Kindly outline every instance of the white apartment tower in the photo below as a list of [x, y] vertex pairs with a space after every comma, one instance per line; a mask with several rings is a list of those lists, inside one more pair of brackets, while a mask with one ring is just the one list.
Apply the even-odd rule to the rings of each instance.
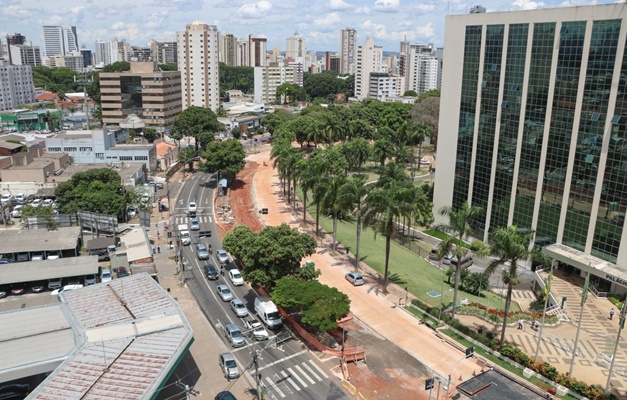
[[224, 34], [221, 38], [220, 61], [229, 66], [237, 66], [238, 56], [238, 38], [232, 34]]
[[220, 89], [219, 82], [219, 33], [217, 27], [213, 25], [207, 25], [199, 21], [195, 21], [191, 24], [187, 24], [185, 31], [177, 32], [178, 68], [181, 74], [183, 109], [193, 106], [210, 108], [214, 112], [218, 110]]
[[356, 53], [355, 89], [354, 92], [356, 98], [360, 100], [367, 98], [369, 93], [370, 74], [376, 72], [386, 72], [386, 68], [383, 65], [383, 48], [380, 46], [375, 46], [372, 38], [368, 38], [365, 42], [363, 46], [358, 46]]
[[105, 66], [120, 61], [118, 48], [119, 44], [116, 38], [112, 41], [95, 41], [95, 65], [100, 66]]
[[63, 55], [72, 52], [80, 51], [78, 44], [77, 34], [75, 26], [66, 27], [60, 26], [43, 26], [44, 43], [46, 56]]
[[249, 58], [250, 54], [249, 49], [249, 43], [247, 40], [238, 38], [238, 42], [237, 43], [238, 47], [237, 54], [237, 66], [249, 66]]
[[304, 61], [306, 54], [306, 39], [299, 35], [296, 31], [292, 36], [286, 39], [286, 59], [289, 61]]
[[34, 102], [34, 91], [32, 69], [31, 65], [10, 65], [8, 61], [4, 60], [0, 60], [0, 74], [3, 78], [0, 81], [0, 111], [15, 109], [18, 105], [30, 103]]
[[409, 58], [409, 68], [406, 76], [407, 84], [406, 90], [413, 90], [419, 95], [428, 91], [433, 90], [438, 88], [438, 82], [439, 60], [435, 55], [426, 53], [417, 52], [412, 48]]
[[24, 44], [18, 45], [9, 45], [9, 58], [10, 62], [14, 65], [24, 65], [37, 66], [42, 65], [40, 50], [41, 49], [37, 46], [28, 45]]
[[153, 39], [151, 42], [151, 48], [152, 60], [157, 62], [158, 64], [162, 64], [177, 63], [177, 43], [174, 41], [163, 42], [159, 42]]
[[267, 38], [256, 38], [249, 34], [249, 46], [248, 44], [250, 54], [249, 59], [249, 66], [254, 67], [263, 66], [267, 66], [266, 54], [267, 52]]
[[352, 74], [356, 72], [357, 44], [357, 33], [355, 29], [351, 27], [341, 30], [340, 45], [340, 73], [345, 74]]

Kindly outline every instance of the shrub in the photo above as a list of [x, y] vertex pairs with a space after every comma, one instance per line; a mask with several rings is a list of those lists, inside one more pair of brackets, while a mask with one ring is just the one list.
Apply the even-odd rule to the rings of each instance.
[[485, 243], [479, 240], [474, 240], [471, 244], [471, 250], [474, 252], [478, 252], [484, 249], [485, 247]]

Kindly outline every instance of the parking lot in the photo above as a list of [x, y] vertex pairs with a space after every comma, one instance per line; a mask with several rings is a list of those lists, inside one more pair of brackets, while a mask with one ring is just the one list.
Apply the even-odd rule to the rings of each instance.
[[10, 295], [0, 300], [0, 312], [3, 312], [21, 309], [55, 304], [58, 302], [57, 296], [52, 296], [50, 290], [39, 293], [32, 293], [28, 292], [21, 295]]

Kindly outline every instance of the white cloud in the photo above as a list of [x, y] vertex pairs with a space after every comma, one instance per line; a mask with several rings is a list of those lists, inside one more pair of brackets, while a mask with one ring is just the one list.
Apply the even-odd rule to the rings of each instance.
[[4, 7], [2, 12], [6, 15], [4, 16], [23, 17], [28, 17], [32, 15], [31, 11], [18, 5], [11, 5], [13, 6]]
[[313, 21], [316, 26], [325, 27], [329, 27], [338, 22], [341, 20], [337, 12], [333, 12], [331, 13], [330, 13], [325, 16], [317, 18]]
[[529, 0], [515, 0], [512, 4], [512, 9], [515, 10], [533, 10], [544, 7], [546, 3]]
[[240, 17], [256, 19], [265, 16], [268, 11], [272, 8], [272, 4], [265, 0], [261, 0], [257, 2], [245, 4], [239, 7], [236, 14]]
[[400, 4], [400, 0], [376, 0], [374, 4], [374, 9], [379, 11], [386, 12], [394, 12], [398, 11]]
[[352, 5], [343, 0], [330, 0], [329, 3], [330, 9], [340, 11], [349, 9], [353, 6]]
[[419, 4], [415, 6], [415, 9], [420, 12], [425, 13], [434, 11], [436, 9], [436, 5], [434, 4], [430, 4], [424, 3], [426, 4]]
[[435, 30], [434, 26], [432, 22], [430, 22], [423, 26], [419, 26], [415, 28], [415, 31], [419, 37], [427, 38], [431, 38], [435, 36]]
[[391, 31], [387, 29], [386, 25], [375, 23], [370, 20], [367, 20], [360, 26], [365, 30], [368, 35], [380, 40], [391, 41], [414, 40], [420, 39], [423, 40], [429, 40], [435, 36], [435, 30], [432, 22], [430, 22], [423, 26], [414, 26], [413, 29], [401, 30], [393, 30]]
[[371, 14], [371, 10], [369, 7], [365, 6], [363, 7], [359, 7], [355, 9], [355, 13], [358, 14], [369, 15]]

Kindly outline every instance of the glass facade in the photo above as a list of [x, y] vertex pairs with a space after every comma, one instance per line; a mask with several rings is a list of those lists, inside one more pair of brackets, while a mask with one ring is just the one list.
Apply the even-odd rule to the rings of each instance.
[[142, 115], [142, 89], [141, 76], [120, 76], [120, 88], [121, 96], [122, 112], [124, 115], [135, 114], [141, 117]]
[[[483, 75], [481, 81], [481, 100], [476, 158], [474, 168], [474, 179], [472, 191], [472, 205], [481, 207], [486, 211], [488, 201], [492, 169], [492, 156], [494, 151], [495, 133], [499, 104], [500, 79], [504, 36], [504, 25], [487, 25], [483, 70]], [[486, 213], [473, 222], [473, 227], [478, 235], [482, 235], [485, 228]]]
[[458, 207], [463, 203], [468, 201], [468, 194], [472, 154], [477, 94], [478, 76], [481, 50], [482, 30], [482, 26], [467, 26], [465, 32], [465, 41], [462, 84], [461, 91], [459, 124], [455, 174], [455, 188], [453, 198], [453, 206]]

